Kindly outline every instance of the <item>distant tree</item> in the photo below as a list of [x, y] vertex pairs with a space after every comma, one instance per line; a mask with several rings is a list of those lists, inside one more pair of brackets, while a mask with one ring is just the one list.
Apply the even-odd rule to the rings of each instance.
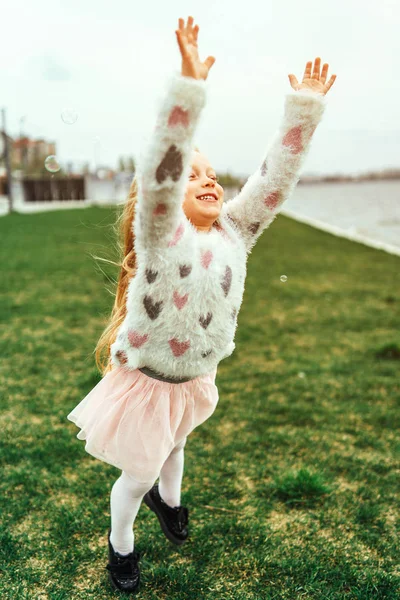
[[218, 180], [218, 181], [222, 187], [240, 187], [241, 183], [241, 179], [233, 175], [228, 171], [228, 172], [224, 174], [220, 173], [217, 174]]
[[133, 157], [131, 155], [127, 160], [127, 161], [126, 165], [128, 172], [134, 173], [136, 169], [135, 168], [135, 161]]
[[125, 163], [123, 157], [119, 157], [118, 162], [118, 171], [120, 172], [124, 172], [125, 170]]

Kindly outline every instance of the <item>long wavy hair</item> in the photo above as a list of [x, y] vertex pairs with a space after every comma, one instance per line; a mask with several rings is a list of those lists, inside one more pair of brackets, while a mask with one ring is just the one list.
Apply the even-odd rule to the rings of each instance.
[[[120, 268], [118, 280], [116, 288], [114, 304], [107, 324], [98, 341], [94, 351], [96, 363], [97, 367], [103, 376], [113, 368], [111, 357], [110, 349], [116, 338], [119, 328], [123, 321], [126, 315], [126, 299], [129, 282], [131, 278], [135, 276], [137, 269], [137, 260], [135, 249], [134, 221], [136, 212], [137, 200], [137, 180], [135, 175], [132, 181], [127, 199], [117, 217], [113, 227], [117, 234], [117, 241], [120, 257], [119, 262], [105, 261], [116, 265]], [[200, 151], [196, 146], [194, 150], [199, 153]]]

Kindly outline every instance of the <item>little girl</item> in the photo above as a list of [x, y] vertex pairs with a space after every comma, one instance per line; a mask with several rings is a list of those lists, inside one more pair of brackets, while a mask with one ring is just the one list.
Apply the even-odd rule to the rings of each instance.
[[[233, 352], [237, 319], [243, 297], [247, 259], [256, 241], [272, 222], [295, 187], [314, 132], [325, 110], [325, 95], [336, 79], [334, 74], [326, 84], [328, 63], [320, 70], [320, 58], [307, 62], [302, 84], [292, 75], [288, 75], [293, 91], [287, 94], [283, 122], [262, 163], [235, 198], [224, 203], [224, 191], [206, 157], [193, 147], [193, 139], [206, 99], [206, 78], [215, 58], [210, 56], [202, 64], [197, 51], [198, 26], [193, 27], [193, 18], [189, 17], [186, 26], [181, 18], [176, 35], [182, 58], [182, 71], [171, 76], [148, 147], [140, 158], [123, 214], [124, 256], [111, 318], [96, 347], [96, 361], [103, 375], [101, 380], [66, 417], [81, 429], [76, 437], [86, 441], [85, 450], [93, 456], [120, 469], [122, 473], [113, 485], [110, 498], [111, 526], [108, 532], [108, 575], [115, 589], [127, 592], [138, 591], [140, 579], [139, 554], [134, 547], [133, 525], [142, 500], [154, 511], [167, 538], [178, 545], [188, 538], [188, 509], [180, 504], [185, 445], [188, 434], [213, 414], [219, 398], [215, 381], [218, 363]], [[108, 352], [106, 365], [100, 359], [102, 349]]]

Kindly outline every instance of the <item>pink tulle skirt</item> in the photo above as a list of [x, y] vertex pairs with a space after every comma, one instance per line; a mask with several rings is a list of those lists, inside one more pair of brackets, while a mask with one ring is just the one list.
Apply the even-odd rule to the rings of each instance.
[[138, 481], [143, 482], [156, 481], [162, 466], [173, 448], [177, 444], [195, 428], [209, 418], [215, 410], [219, 397], [215, 379], [217, 370], [184, 383], [168, 383], [148, 376], [138, 370], [129, 370], [121, 366], [110, 370], [76, 407], [67, 415], [67, 419], [75, 423], [80, 429], [77, 438], [86, 441], [85, 450], [94, 457], [127, 472]]

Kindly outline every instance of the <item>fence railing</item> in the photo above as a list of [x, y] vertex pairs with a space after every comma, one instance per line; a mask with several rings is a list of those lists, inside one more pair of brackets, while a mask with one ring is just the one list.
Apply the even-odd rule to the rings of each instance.
[[83, 177], [75, 177], [73, 178], [45, 179], [23, 179], [23, 183], [24, 202], [75, 200], [85, 200], [85, 182]]

